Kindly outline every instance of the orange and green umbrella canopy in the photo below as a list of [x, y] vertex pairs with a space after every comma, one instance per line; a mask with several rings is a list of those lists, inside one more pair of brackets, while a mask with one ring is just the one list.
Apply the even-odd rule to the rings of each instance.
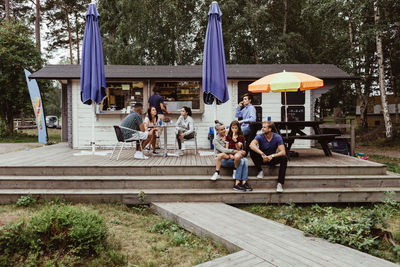
[[287, 72], [283, 71], [283, 72], [268, 75], [254, 82], [248, 86], [248, 91], [253, 93], [270, 92], [296, 92], [299, 88], [301, 91], [319, 88], [324, 86], [323, 80], [307, 74], [298, 72]]

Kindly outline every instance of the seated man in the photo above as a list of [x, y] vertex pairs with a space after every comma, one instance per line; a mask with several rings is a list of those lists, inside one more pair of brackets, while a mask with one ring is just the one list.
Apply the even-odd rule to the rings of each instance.
[[279, 134], [273, 133], [272, 130], [274, 127], [274, 123], [270, 121], [265, 121], [262, 125], [262, 133], [256, 136], [254, 140], [250, 143], [250, 155], [258, 171], [257, 179], [258, 178], [262, 179], [264, 176], [261, 164], [273, 165], [280, 164], [278, 180], [277, 188], [277, 192], [283, 192], [282, 184], [284, 184], [287, 165], [287, 159], [285, 149], [282, 138]]
[[[156, 130], [155, 128], [149, 131], [145, 131], [145, 127], [143, 123], [141, 114], [143, 113], [143, 105], [140, 103], [136, 103], [132, 112], [122, 121], [121, 126], [132, 129], [137, 131], [134, 132], [121, 128], [121, 130], [125, 140], [129, 140], [131, 138], [143, 140], [142, 146], [144, 147], [150, 142], [155, 145], [156, 136], [154, 132]], [[144, 155], [138, 142], [137, 141], [136, 147], [136, 151], [134, 155], [134, 159], [145, 159], [149, 158]]]
[[254, 139], [256, 132], [252, 131], [252, 129], [250, 123], [252, 122], [256, 122], [256, 111], [255, 107], [251, 104], [252, 100], [252, 94], [248, 93], [247, 93], [243, 95], [243, 101], [240, 102], [236, 110], [236, 112], [235, 116], [238, 118], [242, 118], [243, 119], [238, 122], [241, 124], [241, 128], [246, 140], [246, 145], [245, 150], [247, 155], [249, 149], [248, 145], [249, 147], [250, 142]]

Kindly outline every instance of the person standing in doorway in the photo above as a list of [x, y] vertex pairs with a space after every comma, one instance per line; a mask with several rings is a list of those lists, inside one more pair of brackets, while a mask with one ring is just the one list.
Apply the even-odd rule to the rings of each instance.
[[166, 108], [163, 98], [159, 93], [160, 93], [160, 88], [157, 86], [156, 85], [153, 89], [154, 94], [149, 98], [148, 102], [150, 107], [155, 107], [157, 111], [158, 118], [163, 121], [164, 113], [169, 113]]
[[278, 134], [271, 132], [274, 127], [274, 123], [270, 121], [265, 121], [262, 125], [262, 133], [256, 136], [254, 140], [250, 143], [250, 155], [258, 171], [257, 178], [262, 179], [264, 176], [262, 165], [263, 164], [269, 165], [273, 166], [280, 163], [278, 180], [277, 187], [277, 192], [283, 192], [283, 185], [285, 180], [285, 176], [287, 167], [287, 158], [283, 141], [282, 137]]
[[246, 150], [246, 156], [249, 150], [249, 145], [253, 139], [256, 133], [252, 133], [251, 126], [252, 125], [249, 123], [256, 122], [256, 111], [255, 107], [251, 104], [253, 99], [252, 94], [248, 93], [247, 93], [243, 95], [243, 99], [239, 104], [236, 110], [236, 112], [235, 116], [238, 118], [243, 118], [238, 122], [241, 124], [241, 128], [246, 140], [246, 145], [245, 149]]

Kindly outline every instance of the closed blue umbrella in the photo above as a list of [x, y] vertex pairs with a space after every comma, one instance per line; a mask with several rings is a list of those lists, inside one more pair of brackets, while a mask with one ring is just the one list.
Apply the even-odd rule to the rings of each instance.
[[[105, 90], [106, 86], [103, 54], [102, 41], [98, 24], [99, 13], [98, 12], [95, 4], [90, 4], [86, 13], [86, 26], [83, 41], [81, 67], [81, 101], [85, 104], [90, 105], [93, 103], [99, 104], [105, 96]], [[92, 140], [91, 144], [93, 155], [95, 152], [94, 122], [95, 120], [95, 105], [93, 105], [94, 113], [92, 119]]]
[[207, 104], [213, 104], [215, 98], [217, 105], [227, 102], [229, 98], [227, 82], [226, 67], [223, 42], [221, 17], [222, 13], [217, 2], [213, 1], [208, 14], [208, 24], [205, 41], [203, 61], [203, 72], [202, 81], [204, 102]]
[[106, 84], [105, 79], [104, 64], [102, 42], [98, 22], [99, 15], [95, 4], [90, 4], [86, 13], [86, 26], [83, 41], [81, 67], [81, 101], [85, 104], [100, 103], [105, 96], [105, 92]]

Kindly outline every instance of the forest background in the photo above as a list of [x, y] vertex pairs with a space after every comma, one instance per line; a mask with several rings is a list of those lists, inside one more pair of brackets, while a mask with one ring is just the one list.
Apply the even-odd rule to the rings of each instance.
[[[398, 108], [400, 91], [400, 1], [393, 0], [220, 0], [224, 43], [227, 64], [334, 64], [358, 79], [343, 82], [324, 96], [316, 103], [316, 112], [321, 118], [329, 115], [338, 107], [347, 115], [355, 115], [357, 98], [360, 104], [361, 127], [368, 127], [366, 116], [369, 96], [381, 96], [387, 138], [393, 138], [392, 122], [388, 116], [386, 96], [393, 95]], [[6, 133], [13, 132], [12, 121], [15, 117], [33, 115], [23, 74], [22, 67], [35, 71], [55, 57], [59, 57], [59, 62], [66, 64], [79, 64], [85, 21], [84, 15], [90, 1], [74, 0], [0, 0], [0, 84], [0, 118]], [[96, 2], [100, 15], [99, 23], [102, 37], [106, 64], [170, 65], [201, 64], [205, 35], [208, 19], [207, 14], [211, 1], [197, 0], [97, 0]], [[60, 90], [57, 83], [40, 82], [46, 114], [60, 115]], [[394, 123], [399, 123], [399, 111], [397, 107]], [[47, 44], [43, 50], [42, 43]]]

